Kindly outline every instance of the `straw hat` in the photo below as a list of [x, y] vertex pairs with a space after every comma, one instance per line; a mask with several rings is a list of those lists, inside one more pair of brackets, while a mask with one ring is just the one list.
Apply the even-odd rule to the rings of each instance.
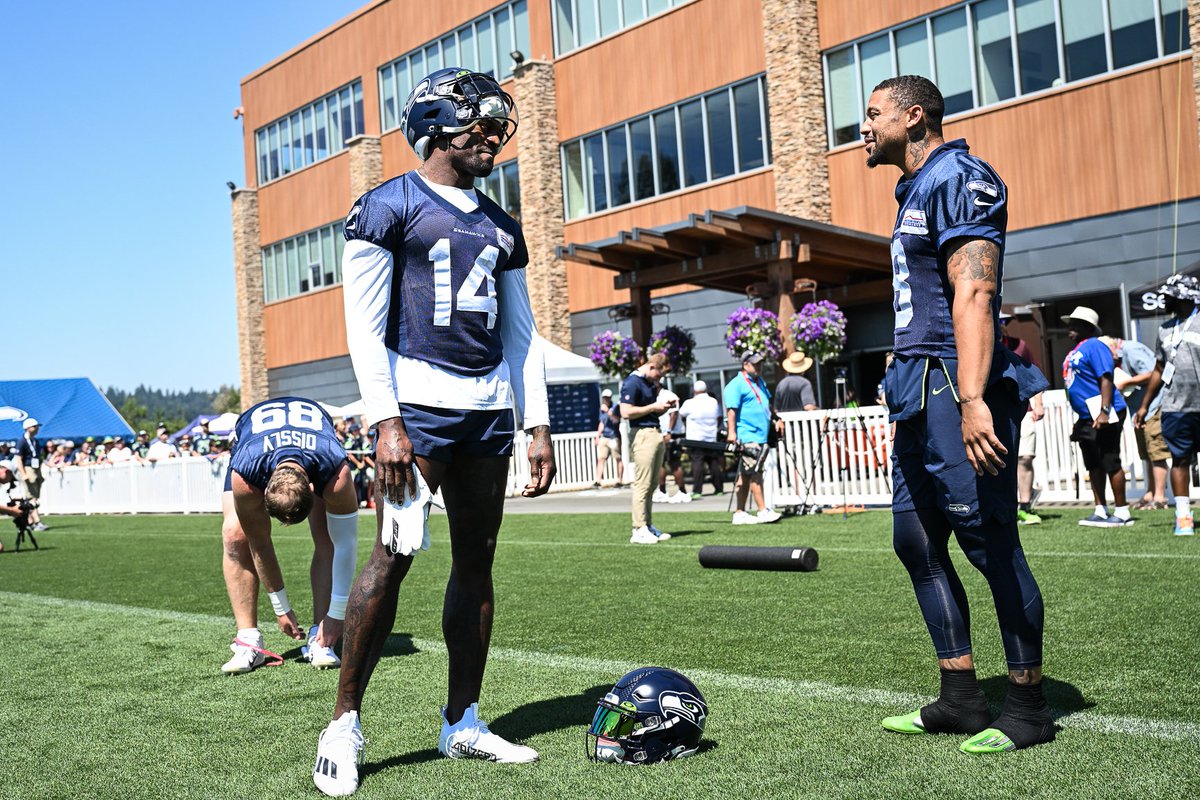
[[801, 374], [809, 370], [813, 365], [813, 359], [809, 357], [802, 351], [796, 351], [788, 356], [783, 362], [782, 366], [785, 371], [792, 374]]

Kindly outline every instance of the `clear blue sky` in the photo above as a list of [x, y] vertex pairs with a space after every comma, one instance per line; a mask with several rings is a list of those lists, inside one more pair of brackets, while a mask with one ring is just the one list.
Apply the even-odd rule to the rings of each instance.
[[239, 104], [241, 78], [363, 5], [368, 0], [211, 0], [201, 3], [126, 1], [103, 3], [68, 0], [62, 3], [6, 3], [0, 77], [7, 112], [1, 130], [0, 210], [9, 230], [0, 253], [0, 288], [14, 340], [7, 342], [0, 379], [86, 376], [101, 386], [216, 389], [219, 384], [239, 384], [228, 180], [245, 186], [242, 126], [231, 114]]

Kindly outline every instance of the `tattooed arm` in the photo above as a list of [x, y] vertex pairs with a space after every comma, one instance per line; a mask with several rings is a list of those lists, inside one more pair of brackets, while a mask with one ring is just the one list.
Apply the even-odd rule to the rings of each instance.
[[992, 304], [998, 290], [999, 246], [985, 239], [960, 238], [951, 240], [945, 245], [947, 273], [952, 293], [951, 313], [958, 357], [958, 385], [963, 421], [962, 425], [964, 442], [968, 459], [977, 473], [982, 475], [984, 470], [994, 475], [1005, 465], [1001, 457], [1008, 452], [995, 436], [992, 417], [983, 399], [995, 344]]

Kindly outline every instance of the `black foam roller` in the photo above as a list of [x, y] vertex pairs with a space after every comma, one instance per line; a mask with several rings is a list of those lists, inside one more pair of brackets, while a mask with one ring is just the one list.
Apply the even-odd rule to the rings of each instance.
[[705, 568], [722, 568], [781, 571], [815, 571], [818, 567], [819, 556], [815, 549], [806, 547], [762, 547], [709, 545], [699, 548], [699, 562]]

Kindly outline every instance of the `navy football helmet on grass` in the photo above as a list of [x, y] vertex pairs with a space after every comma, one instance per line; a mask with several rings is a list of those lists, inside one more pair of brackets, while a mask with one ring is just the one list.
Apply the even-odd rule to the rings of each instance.
[[469, 130], [480, 121], [487, 119], [496, 120], [503, 125], [500, 144], [501, 148], [509, 141], [517, 128], [518, 120], [514, 101], [490, 75], [474, 72], [458, 67], [448, 67], [432, 73], [421, 80], [409, 96], [401, 120], [401, 126], [410, 145], [421, 160], [428, 158], [435, 139], [440, 136], [452, 136]]
[[671, 760], [694, 754], [698, 749], [708, 714], [708, 706], [699, 690], [691, 680], [674, 670], [658, 667], [647, 667], [634, 670], [621, 677], [613, 688], [601, 699], [584, 741], [589, 760], [638, 765]]

